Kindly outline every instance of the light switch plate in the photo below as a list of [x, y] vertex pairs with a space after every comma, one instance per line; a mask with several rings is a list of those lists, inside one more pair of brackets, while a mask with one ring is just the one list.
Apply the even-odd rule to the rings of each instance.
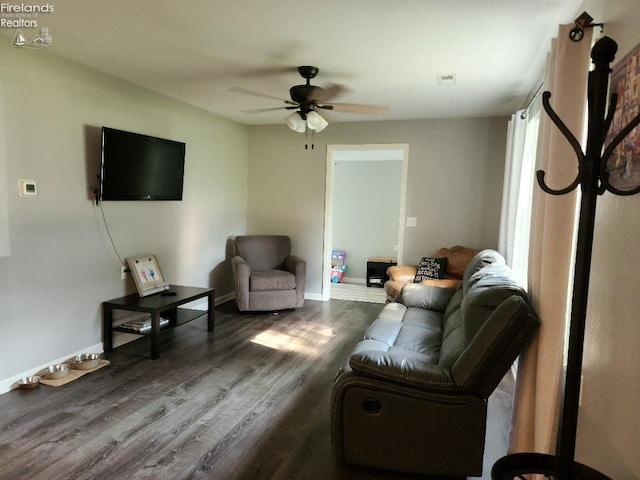
[[35, 180], [19, 179], [19, 194], [21, 197], [30, 196], [37, 196], [37, 186]]

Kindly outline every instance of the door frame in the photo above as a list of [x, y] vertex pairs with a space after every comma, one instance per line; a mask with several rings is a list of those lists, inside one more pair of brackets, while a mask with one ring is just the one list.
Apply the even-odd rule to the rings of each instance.
[[409, 153], [409, 144], [363, 144], [355, 145], [341, 144], [327, 145], [325, 187], [325, 205], [323, 251], [322, 286], [322, 300], [327, 302], [330, 298], [331, 282], [330, 276], [331, 264], [331, 254], [333, 235], [333, 221], [335, 170], [336, 155], [340, 152], [351, 152], [355, 154], [370, 151], [390, 151], [399, 152], [402, 156], [402, 170], [400, 192], [400, 208], [398, 222], [398, 249], [396, 253], [398, 264], [402, 264], [404, 241], [407, 176]]

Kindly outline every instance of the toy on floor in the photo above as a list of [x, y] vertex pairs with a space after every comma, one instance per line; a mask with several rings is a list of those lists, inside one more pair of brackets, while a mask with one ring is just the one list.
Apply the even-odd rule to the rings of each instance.
[[343, 275], [348, 269], [347, 265], [344, 263], [345, 259], [345, 252], [340, 250], [332, 250], [332, 256], [331, 281], [333, 283], [341, 283]]

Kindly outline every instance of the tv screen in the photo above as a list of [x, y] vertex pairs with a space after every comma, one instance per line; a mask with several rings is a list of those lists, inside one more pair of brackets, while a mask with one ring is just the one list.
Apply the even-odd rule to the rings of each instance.
[[184, 171], [185, 143], [124, 131], [102, 126], [102, 158], [100, 174], [100, 200], [182, 200]]

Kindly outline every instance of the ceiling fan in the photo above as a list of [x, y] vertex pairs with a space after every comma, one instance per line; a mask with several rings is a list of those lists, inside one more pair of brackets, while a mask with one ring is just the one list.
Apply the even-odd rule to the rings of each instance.
[[282, 109], [295, 111], [285, 119], [286, 124], [293, 130], [299, 132], [305, 132], [307, 128], [317, 132], [323, 130], [328, 124], [325, 118], [318, 114], [317, 110], [332, 110], [338, 112], [378, 114], [386, 113], [389, 109], [383, 106], [343, 103], [337, 103], [330, 101], [347, 90], [344, 86], [336, 84], [331, 85], [325, 88], [315, 85], [311, 85], [311, 80], [317, 76], [320, 68], [313, 66], [299, 66], [296, 71], [306, 80], [305, 84], [292, 86], [289, 91], [290, 99], [283, 99], [273, 96], [238, 87], [233, 87], [229, 90], [239, 93], [278, 100], [284, 102], [285, 106], [249, 110], [245, 110], [246, 113], [257, 113]]

